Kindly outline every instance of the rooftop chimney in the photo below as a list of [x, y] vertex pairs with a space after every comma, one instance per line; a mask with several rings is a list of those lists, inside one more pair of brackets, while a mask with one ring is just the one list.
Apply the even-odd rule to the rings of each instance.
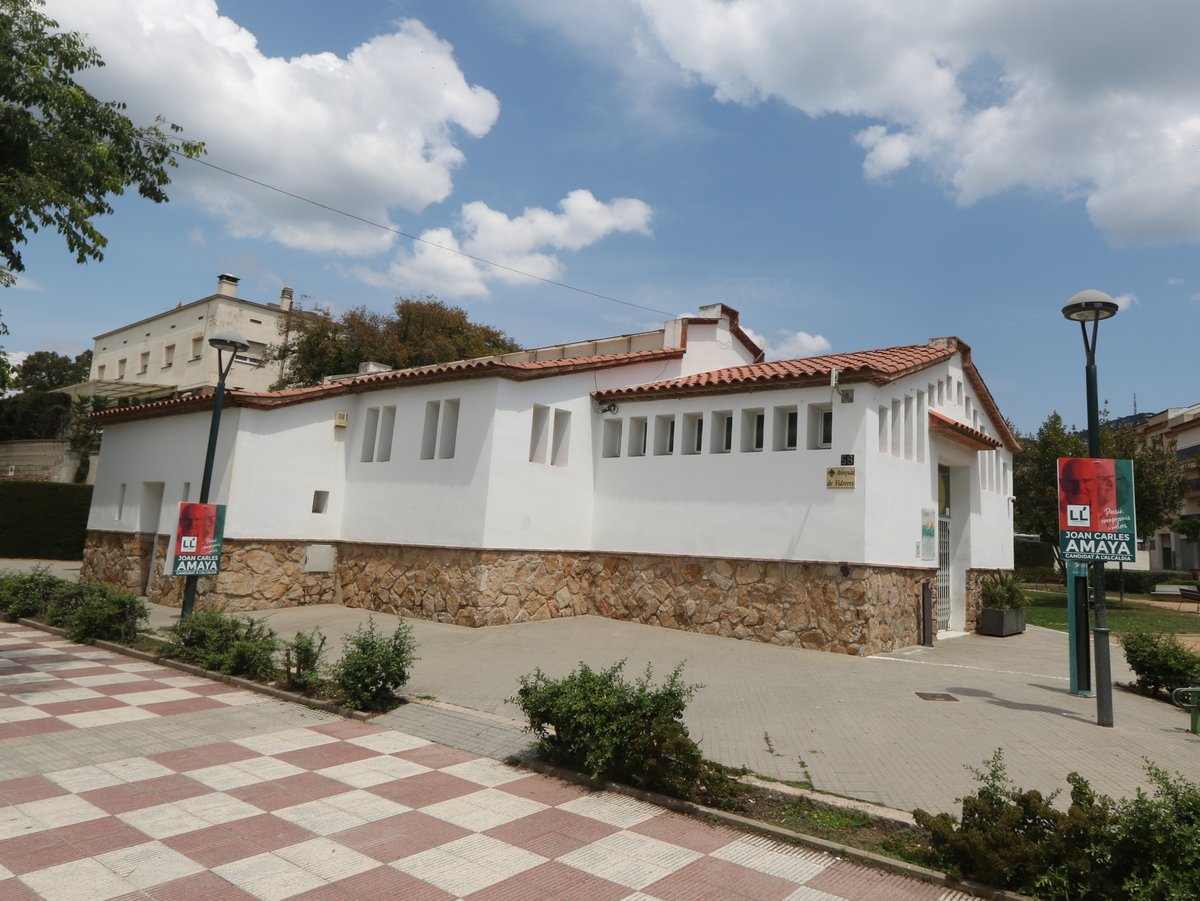
[[218, 277], [217, 295], [219, 295], [233, 298], [237, 298], [237, 286], [240, 279], [234, 275], [222, 273]]
[[279, 305], [282, 310], [287, 311], [291, 310], [293, 302], [293, 289], [290, 287], [283, 287], [281, 291]]

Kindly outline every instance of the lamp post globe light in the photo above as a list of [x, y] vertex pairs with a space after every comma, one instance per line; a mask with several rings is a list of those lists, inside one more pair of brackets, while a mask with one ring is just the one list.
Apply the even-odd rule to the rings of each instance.
[[[249, 343], [238, 333], [230, 330], [223, 330], [213, 335], [208, 343], [218, 351], [218, 380], [216, 385], [203, 473], [198, 502], [203, 504], [208, 503], [226, 381], [237, 354], [249, 349]], [[181, 619], [188, 617], [193, 611], [199, 575], [190, 575], [186, 577], [181, 609]]]
[[[1061, 310], [1066, 319], [1080, 323], [1086, 354], [1086, 378], [1089, 457], [1100, 458], [1100, 446], [1099, 410], [1095, 355], [1099, 321], [1115, 316], [1119, 309], [1118, 304], [1109, 296], [1101, 291], [1088, 289], [1073, 296]], [[1103, 561], [1091, 561], [1091, 577], [1095, 601], [1095, 625], [1093, 630], [1097, 705], [1097, 721], [1100, 726], [1114, 726], [1110, 653], [1110, 635], [1107, 625], [1105, 601], [1105, 565]], [[1088, 323], [1092, 326], [1089, 340]]]

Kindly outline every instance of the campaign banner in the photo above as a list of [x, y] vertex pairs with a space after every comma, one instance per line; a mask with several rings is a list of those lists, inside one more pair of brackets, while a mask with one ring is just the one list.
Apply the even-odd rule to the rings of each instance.
[[1133, 461], [1096, 458], [1058, 458], [1059, 529], [1061, 557], [1065, 560], [1136, 562], [1136, 523]]
[[184, 502], [179, 505], [179, 515], [176, 536], [173, 576], [214, 575], [219, 574], [225, 512], [225, 505], [207, 504]]

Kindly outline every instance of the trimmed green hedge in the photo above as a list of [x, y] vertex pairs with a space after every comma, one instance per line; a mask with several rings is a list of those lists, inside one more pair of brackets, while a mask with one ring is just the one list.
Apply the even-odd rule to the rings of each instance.
[[88, 516], [92, 495], [92, 486], [49, 482], [0, 481], [0, 558], [22, 558], [77, 560], [82, 558]]
[[1038, 568], [1053, 568], [1056, 564], [1053, 547], [1049, 543], [1041, 542], [1014, 540], [1014, 567], [1019, 570]]

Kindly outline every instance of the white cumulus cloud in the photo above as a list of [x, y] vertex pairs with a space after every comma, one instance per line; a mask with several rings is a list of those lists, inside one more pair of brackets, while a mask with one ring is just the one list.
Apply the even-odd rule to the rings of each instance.
[[[84, 78], [97, 96], [125, 100], [135, 121], [147, 122], [157, 113], [184, 126], [186, 138], [206, 141], [212, 163], [389, 226], [394, 207], [417, 211], [452, 194], [452, 173], [465, 159], [459, 140], [486, 135], [498, 118], [499, 102], [487, 89], [469, 84], [454, 57], [453, 48], [417, 20], [401, 20], [394, 32], [374, 37], [343, 57], [329, 52], [283, 58], [264, 55], [253, 34], [219, 14], [214, 0], [49, 0], [45, 11], [66, 29], [84, 32], [107, 64]], [[219, 217], [233, 236], [269, 239], [291, 247], [358, 255], [380, 252], [393, 246], [395, 235], [329, 213], [197, 165], [184, 163], [175, 175], [173, 195], [189, 195]]]
[[400, 291], [421, 295], [429, 293], [449, 298], [487, 297], [489, 281], [524, 282], [529, 274], [542, 279], [561, 280], [565, 270], [557, 252], [580, 250], [615, 232], [650, 233], [651, 208], [641, 200], [620, 197], [608, 203], [596, 199], [589, 190], [574, 190], [559, 202], [557, 212], [542, 208], [528, 208], [515, 218], [477, 201], [462, 206], [456, 233], [447, 227], [425, 231], [411, 249], [401, 251], [386, 272], [359, 266], [352, 271], [369, 284], [392, 286]]
[[[778, 329], [774, 338], [766, 340], [766, 356], [771, 359], [782, 360], [818, 356], [828, 353], [833, 349], [830, 341], [823, 335], [816, 335], [800, 330]], [[765, 342], [759, 341], [760, 345]]]
[[[1064, 0], [1048, 3], [990, 0], [954, 4], [932, 0], [840, 0], [826, 3], [789, 0], [611, 0], [601, 28], [581, 28], [596, 19], [586, 4], [558, 6], [559, 14], [535, 18], [585, 49], [606, 40], [613, 60], [625, 60], [632, 45], [646, 61], [656, 56], [687, 78], [707, 86], [716, 101], [752, 105], [774, 99], [814, 117], [840, 115], [862, 151], [865, 177], [881, 180], [916, 164], [928, 168], [964, 206], [1017, 187], [1084, 201], [1091, 220], [1116, 242], [1200, 242], [1200, 68], [1194, 64], [1194, 38], [1200, 31], [1200, 5], [1193, 0], [1161, 0], [1149, 8], [1119, 0]], [[493, 0], [533, 19], [529, 0]], [[646, 64], [639, 71], [652, 78], [656, 67]]]

